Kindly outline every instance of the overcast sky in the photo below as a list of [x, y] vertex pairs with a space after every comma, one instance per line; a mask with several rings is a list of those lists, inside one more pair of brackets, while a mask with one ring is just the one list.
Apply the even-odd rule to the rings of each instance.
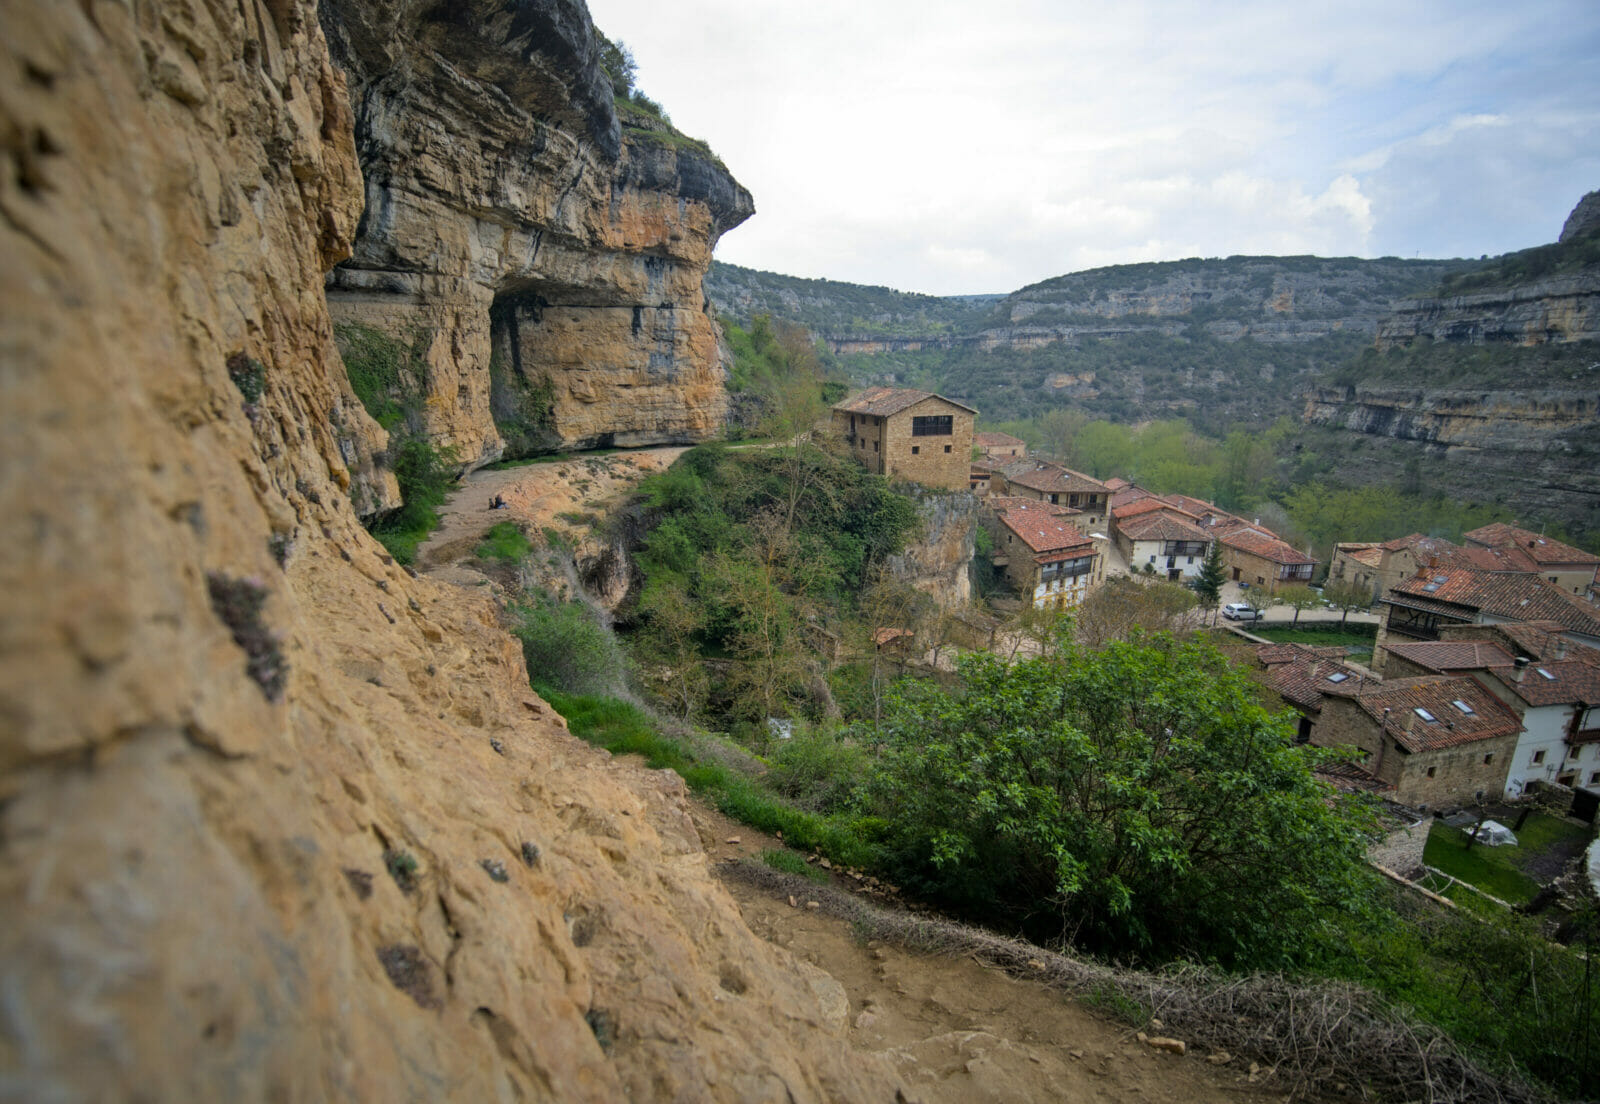
[[1105, 264], [1237, 254], [1439, 257], [1493, 254], [1552, 241], [1580, 195], [1600, 187], [1600, 1], [1522, 0], [1303, 4], [1010, 0], [588, 0], [596, 25], [634, 51], [640, 88], [663, 104], [680, 130], [706, 140], [754, 196], [758, 214], [722, 239], [718, 259], [766, 270], [941, 294], [1010, 291], [1039, 279]]

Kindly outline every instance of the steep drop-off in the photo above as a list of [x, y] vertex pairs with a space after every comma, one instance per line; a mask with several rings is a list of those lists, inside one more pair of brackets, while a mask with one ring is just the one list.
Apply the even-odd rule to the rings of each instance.
[[[572, 739], [527, 685], [520, 654], [485, 601], [408, 575], [365, 535], [348, 498], [381, 434], [354, 402], [334, 350], [321, 277], [348, 249], [361, 203], [347, 97], [309, 2], [44, 4], [6, 0], [0, 94], [5, 173], [0, 174], [1, 503], [12, 528], [0, 548], [0, 992], [0, 1059], [6, 1096], [34, 1100], [893, 1099], [887, 1063], [856, 1058], [843, 1045], [839, 987], [751, 935], [707, 867], [673, 777], [619, 767]], [[551, 8], [582, 25], [581, 6]]]
[[424, 432], [467, 466], [551, 448], [698, 442], [719, 431], [727, 408], [715, 326], [701, 282], [719, 236], [753, 213], [751, 198], [704, 145], [633, 109], [620, 122], [586, 11], [571, 2], [478, 0], [448, 6], [417, 0], [377, 3], [330, 0], [320, 12], [337, 63], [348, 75], [367, 204], [351, 255], [328, 278], [328, 299], [335, 321], [372, 326], [425, 349]]

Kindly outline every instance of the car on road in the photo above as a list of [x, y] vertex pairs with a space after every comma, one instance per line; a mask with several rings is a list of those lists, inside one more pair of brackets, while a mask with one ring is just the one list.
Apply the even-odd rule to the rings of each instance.
[[1264, 612], [1246, 603], [1231, 603], [1222, 607], [1221, 614], [1226, 619], [1236, 621], [1256, 621], [1262, 619]]

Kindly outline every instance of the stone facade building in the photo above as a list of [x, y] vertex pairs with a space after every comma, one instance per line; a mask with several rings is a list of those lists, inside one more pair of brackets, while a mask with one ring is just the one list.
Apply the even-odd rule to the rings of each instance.
[[1355, 676], [1321, 688], [1321, 712], [1310, 734], [1311, 743], [1326, 747], [1357, 747], [1365, 753], [1360, 766], [1391, 788], [1393, 799], [1410, 806], [1438, 807], [1472, 802], [1480, 791], [1492, 799], [1501, 795], [1522, 727], [1518, 716], [1477, 680], [1469, 677], [1439, 677], [1378, 681]]
[[1076, 609], [1088, 592], [1104, 580], [1105, 558], [1100, 544], [1076, 527], [1069, 508], [1052, 506], [1034, 499], [991, 496], [986, 502], [994, 546], [994, 562], [1017, 593], [1036, 608]]
[[1240, 521], [1230, 522], [1217, 523], [1212, 530], [1222, 547], [1222, 558], [1227, 577], [1233, 581], [1264, 589], [1268, 594], [1274, 594], [1283, 587], [1296, 584], [1311, 584], [1317, 559], [1298, 551], [1264, 527]]
[[1513, 551], [1529, 561], [1528, 570], [1569, 593], [1588, 600], [1595, 584], [1600, 581], [1600, 557], [1530, 531], [1496, 522], [1464, 534], [1463, 539], [1467, 547], [1506, 552]]
[[1516, 572], [1492, 572], [1452, 566], [1427, 569], [1391, 588], [1382, 600], [1381, 620], [1374, 647], [1374, 666], [1383, 667], [1385, 650], [1391, 642], [1436, 641], [1451, 627], [1477, 624], [1490, 625], [1516, 622], [1549, 621], [1556, 624], [1561, 635], [1574, 642], [1600, 647], [1600, 609], [1538, 576]]
[[876, 387], [855, 394], [832, 408], [833, 432], [846, 441], [852, 453], [872, 472], [949, 490], [969, 489], [975, 410], [932, 393], [917, 390]]
[[1104, 483], [1055, 463], [1034, 458], [1021, 460], [1007, 465], [994, 472], [991, 481], [991, 493], [1004, 496], [1026, 498], [1072, 509], [1074, 522], [1084, 533], [1096, 530], [1104, 531], [1111, 493]]
[[974, 447], [982, 451], [984, 459], [993, 464], [1008, 464], [1027, 457], [1027, 447], [1025, 442], [1011, 435], [990, 431], [974, 434]]

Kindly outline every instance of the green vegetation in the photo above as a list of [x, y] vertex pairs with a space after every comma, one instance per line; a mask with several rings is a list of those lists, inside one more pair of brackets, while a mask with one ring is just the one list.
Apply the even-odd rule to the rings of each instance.
[[1459, 911], [1445, 910], [1372, 875], [1362, 905], [1323, 929], [1322, 949], [1312, 968], [1319, 976], [1345, 979], [1368, 986], [1444, 1030], [1490, 1068], [1535, 1077], [1559, 1098], [1589, 1098], [1600, 1085], [1600, 1024], [1595, 1023], [1594, 956], [1600, 952], [1600, 924], [1593, 905], [1570, 921], [1565, 936], [1588, 948], [1589, 959], [1543, 937], [1534, 920], [1470, 905]]
[[768, 315], [757, 314], [747, 330], [731, 319], [722, 319], [723, 333], [734, 358], [727, 385], [733, 396], [735, 415], [728, 430], [732, 438], [770, 438], [785, 440], [812, 428], [827, 412], [828, 405], [842, 398], [847, 391], [842, 381], [830, 378], [830, 370], [815, 340], [802, 328], [787, 322], [774, 323]]
[[[549, 452], [558, 441], [554, 428], [555, 385], [546, 374], [530, 379], [509, 368], [498, 341], [489, 361], [490, 409], [496, 428], [506, 443], [505, 454], [509, 461], [520, 461]], [[505, 304], [500, 310], [516, 310], [515, 305]]]
[[599, 623], [586, 605], [575, 601], [562, 602], [547, 594], [532, 594], [510, 609], [513, 633], [522, 643], [525, 662], [533, 682], [540, 687], [554, 687], [573, 694], [605, 694], [618, 692], [626, 682], [627, 663], [614, 637]]
[[1579, 845], [1585, 837], [1584, 830], [1559, 818], [1535, 812], [1517, 830], [1518, 846], [1489, 847], [1480, 842], [1470, 843], [1466, 830], [1451, 827], [1440, 820], [1433, 820], [1423, 858], [1427, 864], [1513, 904], [1524, 904], [1532, 900], [1540, 885], [1523, 868], [1530, 860], [1561, 844]]
[[1077, 945], [1154, 962], [1189, 956], [1239, 966], [1280, 967], [1303, 959], [1320, 915], [1350, 903], [1364, 852], [1363, 815], [1356, 806], [1334, 802], [1309, 769], [1325, 752], [1294, 744], [1292, 727], [1257, 706], [1251, 681], [1207, 646], [1162, 639], [1111, 644], [1098, 653], [1065, 648], [1056, 656], [1005, 665], [985, 655], [967, 658], [953, 692], [914, 682], [892, 694], [881, 775], [873, 784], [884, 810], [895, 811], [888, 838], [891, 871], [901, 884], [967, 914], [1021, 926], [1041, 939], [1073, 938]]
[[1406, 345], [1393, 345], [1382, 351], [1370, 345], [1330, 372], [1323, 383], [1330, 386], [1371, 388], [1419, 386], [1439, 387], [1444, 380], [1451, 389], [1524, 389], [1568, 386], [1574, 381], [1594, 382], [1596, 355], [1590, 343], [1521, 345], [1504, 342], [1475, 345], [1421, 339]]
[[518, 524], [510, 522], [500, 522], [490, 528], [485, 535], [485, 539], [474, 549], [474, 555], [483, 560], [495, 560], [503, 562], [517, 562], [531, 552], [532, 546], [527, 536]]
[[785, 849], [764, 849], [761, 854], [762, 861], [768, 866], [784, 872], [801, 876], [818, 883], [826, 883], [828, 879], [826, 872], [810, 864], [798, 853]]
[[1600, 265], [1600, 231], [1595, 231], [1569, 241], [1546, 244], [1502, 255], [1479, 268], [1448, 274], [1441, 280], [1438, 295], [1445, 296], [1469, 294], [1477, 291], [1506, 287], [1577, 272]]
[[1295, 643], [1325, 646], [1340, 646], [1370, 651], [1373, 645], [1377, 628], [1376, 624], [1357, 623], [1353, 625], [1343, 626], [1328, 622], [1308, 622], [1307, 624], [1294, 627], [1254, 623], [1247, 630], [1253, 634], [1277, 643]]
[[[721, 445], [702, 445], [688, 451], [667, 471], [644, 481], [640, 490], [651, 524], [638, 561], [646, 579], [634, 614], [633, 635], [638, 653], [648, 658], [646, 681], [684, 717], [708, 708], [721, 715], [753, 721], [819, 709], [814, 644], [820, 633], [842, 633], [841, 614], [847, 615], [885, 557], [899, 550], [916, 522], [913, 503], [847, 457], [807, 445], [735, 452]], [[703, 660], [708, 652], [731, 658], [712, 683]]]
[[706, 281], [707, 292], [722, 314], [747, 327], [758, 313], [794, 322], [817, 334], [872, 337], [940, 335], [967, 332], [980, 322], [1002, 297], [998, 295], [939, 297], [821, 279], [803, 279], [714, 261]]
[[369, 525], [370, 531], [401, 564], [414, 563], [416, 550], [439, 523], [437, 509], [444, 501], [456, 478], [456, 457], [453, 449], [437, 449], [423, 437], [403, 436], [391, 439], [390, 465], [397, 478], [403, 502], [399, 509], [378, 519]]

